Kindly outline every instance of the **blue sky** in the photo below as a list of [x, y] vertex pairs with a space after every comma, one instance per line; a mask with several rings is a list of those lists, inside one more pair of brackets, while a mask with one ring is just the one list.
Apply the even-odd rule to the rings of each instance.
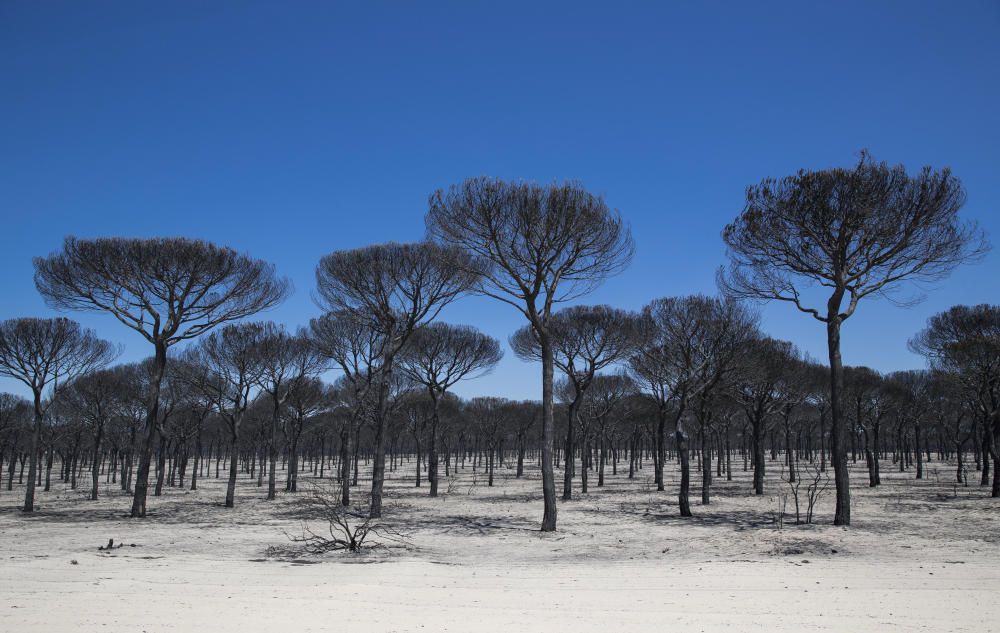
[[[329, 251], [385, 241], [421, 239], [428, 193], [469, 176], [488, 175], [545, 182], [573, 179], [605, 197], [630, 222], [638, 246], [633, 266], [586, 299], [637, 309], [654, 297], [715, 291], [714, 271], [725, 259], [719, 230], [741, 211], [745, 186], [799, 169], [853, 164], [861, 147], [894, 164], [950, 166], [969, 189], [965, 214], [1000, 239], [1000, 4], [973, 0], [963, 2], [619, 3], [50, 2], [8, 1], [0, 4], [0, 174], [2, 318], [52, 315], [33, 287], [31, 257], [57, 250], [64, 235], [186, 235], [229, 245], [273, 262], [297, 287], [292, 298], [265, 316], [295, 326], [320, 313], [312, 299], [315, 263]], [[864, 303], [844, 328], [844, 361], [886, 370], [921, 366], [904, 344], [931, 314], [957, 303], [1000, 302], [997, 253], [928, 291], [928, 301], [906, 310], [878, 300]], [[461, 386], [458, 393], [538, 397], [538, 370], [509, 355], [493, 374]], [[785, 304], [763, 309], [763, 328], [824, 359], [824, 328]], [[502, 340], [523, 322], [511, 307], [474, 297], [446, 309], [445, 320], [472, 324]], [[107, 315], [70, 314], [126, 348], [125, 361], [149, 354], [146, 344]]]

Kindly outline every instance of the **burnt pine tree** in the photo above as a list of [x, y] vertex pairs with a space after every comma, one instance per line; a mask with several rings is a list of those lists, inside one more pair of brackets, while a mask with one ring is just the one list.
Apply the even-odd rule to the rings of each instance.
[[681, 482], [678, 499], [681, 516], [691, 516], [689, 497], [690, 479], [688, 437], [682, 422], [693, 400], [705, 391], [713, 389], [736, 369], [740, 350], [756, 331], [756, 315], [737, 302], [701, 295], [670, 297], [654, 300], [643, 309], [639, 350], [629, 359], [629, 370], [656, 406], [654, 465], [657, 490], [664, 490], [664, 469], [667, 419], [672, 417], [676, 447], [681, 469]]
[[320, 414], [326, 413], [336, 399], [336, 390], [315, 377], [309, 377], [296, 382], [285, 401], [288, 420], [282, 427], [288, 446], [288, 464], [285, 488], [288, 492], [298, 492], [299, 460], [299, 443], [307, 421], [316, 422]]
[[412, 380], [426, 388], [431, 404], [429, 424], [427, 459], [427, 474], [430, 485], [430, 497], [438, 496], [438, 442], [441, 402], [448, 390], [462, 379], [475, 377], [490, 372], [501, 359], [503, 355], [498, 341], [469, 326], [452, 325], [438, 322], [417, 328], [400, 357], [400, 368]]
[[960, 181], [947, 168], [936, 171], [928, 167], [910, 176], [902, 165], [892, 166], [876, 162], [864, 151], [855, 167], [806, 171], [781, 179], [767, 179], [747, 189], [745, 209], [722, 233], [727, 248], [730, 266], [719, 271], [719, 285], [731, 296], [759, 300], [785, 301], [826, 326], [830, 370], [832, 459], [835, 471], [836, 499], [835, 525], [850, 525], [850, 498], [843, 402], [843, 366], [840, 340], [842, 323], [854, 314], [859, 301], [871, 295], [889, 295], [905, 280], [930, 281], [941, 279], [961, 263], [980, 256], [989, 247], [976, 225], [964, 222], [957, 216], [967, 197]]
[[258, 395], [264, 370], [260, 351], [264, 341], [276, 335], [278, 328], [271, 322], [251, 322], [238, 324], [229, 324], [201, 339], [197, 345], [186, 350], [184, 361], [189, 366], [200, 366], [206, 370], [206, 380], [195, 383], [211, 401], [228, 429], [230, 442], [229, 471], [225, 502], [225, 507], [234, 507], [238, 462], [239, 443], [247, 411]]
[[[572, 499], [572, 481], [575, 474], [575, 429], [580, 422], [579, 413], [587, 391], [598, 372], [629, 357], [638, 345], [639, 322], [637, 314], [603, 305], [593, 306], [576, 306], [565, 308], [553, 314], [548, 328], [552, 343], [554, 364], [566, 377], [568, 389], [567, 410], [567, 431], [564, 450], [565, 458], [563, 500]], [[541, 360], [541, 345], [534, 329], [529, 325], [521, 328], [510, 337], [509, 342], [516, 355], [525, 360]]]
[[350, 250], [334, 252], [322, 258], [316, 271], [319, 304], [328, 309], [340, 311], [351, 318], [367, 324], [379, 335], [380, 350], [377, 356], [374, 454], [371, 497], [369, 511], [371, 518], [381, 518], [385, 465], [385, 449], [394, 363], [398, 354], [417, 327], [433, 320], [443, 307], [471, 288], [478, 278], [478, 267], [467, 254], [456, 248], [427, 242], [405, 244], [389, 243]]
[[330, 312], [310, 322], [310, 334], [312, 343], [321, 354], [332, 361], [343, 374], [338, 381], [338, 392], [348, 413], [340, 416], [340, 458], [341, 504], [346, 507], [350, 505], [351, 468], [352, 444], [357, 451], [356, 440], [366, 413], [370, 408], [373, 388], [377, 387], [376, 375], [384, 339], [370, 319], [342, 310]]
[[[23, 511], [33, 513], [41, 431], [46, 411], [56, 399], [56, 388], [60, 382], [69, 382], [90, 371], [108, 364], [117, 356], [118, 350], [110, 343], [97, 337], [92, 330], [82, 328], [77, 322], [64, 318], [46, 319], [20, 318], [0, 322], [0, 374], [20, 381], [32, 391], [34, 417], [28, 450], [29, 468]], [[46, 389], [51, 386], [53, 393], [43, 401]]]
[[91, 489], [90, 500], [98, 500], [100, 469], [104, 437], [111, 418], [115, 415], [121, 386], [120, 373], [114, 369], [104, 369], [97, 371], [92, 371], [79, 377], [70, 384], [64, 393], [68, 406], [80, 419], [92, 434]]
[[62, 250], [34, 260], [36, 286], [48, 304], [56, 308], [108, 312], [126, 326], [140, 333], [154, 348], [154, 373], [147, 398], [145, 422], [139, 444], [139, 460], [131, 511], [131, 517], [145, 517], [152, 444], [158, 430], [160, 394], [166, 369], [168, 349], [179, 342], [195, 338], [221, 324], [238, 320], [279, 304], [289, 294], [290, 284], [286, 279], [277, 277], [271, 265], [231, 249], [198, 240], [179, 238], [132, 239], [128, 238], [104, 238], [85, 240], [66, 237]]
[[549, 326], [555, 305], [584, 296], [606, 278], [622, 271], [631, 261], [633, 246], [630, 231], [617, 212], [610, 209], [602, 198], [591, 194], [576, 182], [545, 186], [529, 183], [514, 183], [486, 177], [473, 178], [431, 195], [426, 220], [428, 233], [434, 241], [462, 249], [476, 259], [481, 278], [475, 292], [508, 303], [522, 313], [534, 330], [540, 346], [542, 366], [542, 471], [544, 508], [541, 531], [555, 531], [557, 520], [555, 477], [553, 468], [554, 416], [554, 352]]
[[1000, 305], [981, 304], [974, 306], [955, 306], [930, 318], [927, 327], [910, 340], [910, 349], [925, 356], [932, 368], [954, 376], [969, 400], [973, 403], [983, 431], [983, 445], [993, 462], [992, 497], [1000, 497]]
[[277, 435], [281, 425], [282, 409], [289, 397], [300, 384], [321, 373], [327, 368], [327, 360], [312, 343], [305, 331], [294, 335], [290, 334], [280, 325], [269, 329], [267, 335], [260, 340], [257, 352], [260, 365], [259, 386], [269, 399], [271, 407], [270, 423], [267, 433], [268, 461], [268, 485], [267, 500], [273, 500], [276, 496]]
[[792, 342], [760, 336], [747, 342], [743, 347], [738, 370], [731, 381], [729, 391], [734, 401], [742, 408], [750, 428], [750, 447], [753, 465], [753, 487], [755, 495], [763, 495], [766, 466], [764, 441], [771, 418], [786, 406], [784, 383], [790, 377], [788, 367], [804, 374], [799, 380], [813, 379], [813, 370], [803, 368], [798, 352]]

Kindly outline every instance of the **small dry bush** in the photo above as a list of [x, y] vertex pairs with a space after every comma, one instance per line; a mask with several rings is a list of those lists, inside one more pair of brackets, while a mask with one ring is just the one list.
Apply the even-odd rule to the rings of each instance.
[[[307, 520], [303, 523], [301, 535], [286, 535], [295, 544], [292, 548], [270, 547], [267, 552], [268, 556], [275, 557], [303, 554], [317, 555], [335, 551], [355, 552], [384, 546], [386, 541], [406, 544], [405, 536], [381, 518], [371, 518], [369, 506], [365, 504], [341, 505], [340, 487], [331, 482], [318, 481], [309, 483], [309, 495], [306, 501], [308, 513], [314, 521], [325, 524], [323, 529], [315, 531]], [[374, 536], [379, 540], [368, 540]]]

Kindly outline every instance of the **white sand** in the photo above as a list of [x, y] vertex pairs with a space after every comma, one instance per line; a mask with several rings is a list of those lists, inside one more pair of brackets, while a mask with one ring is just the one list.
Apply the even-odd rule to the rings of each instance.
[[[934, 462], [930, 480], [918, 482], [884, 464], [884, 486], [869, 491], [861, 468], [855, 472], [854, 525], [848, 529], [829, 526], [832, 492], [818, 510], [820, 525], [773, 527], [774, 498], [748, 496], [749, 475], [740, 471], [735, 482], [716, 481], [713, 504], [701, 507], [696, 486], [693, 520], [677, 518], [671, 470], [666, 493], [656, 493], [649, 484], [650, 467], [630, 483], [622, 474], [559, 508], [559, 533], [539, 534], [540, 483], [534, 470], [528, 480], [516, 480], [505, 469], [493, 488], [467, 470], [448, 495], [433, 501], [412, 486], [411, 467], [396, 473], [387, 490], [386, 516], [408, 534], [408, 544], [357, 555], [264, 559], [268, 545], [289, 546], [284, 532], [297, 532], [301, 525], [304, 492], [267, 502], [253, 480], [241, 480], [236, 509], [222, 508], [223, 483], [206, 479], [197, 493], [174, 489], [150, 501], [150, 516], [144, 520], [124, 519], [129, 503], [112, 485], [101, 502], [88, 501], [84, 490], [68, 491], [61, 483], [40, 497], [40, 510], [30, 518], [17, 511], [19, 492], [0, 492], [0, 631], [240, 631], [602, 631], [1000, 631], [1000, 504], [979, 486], [953, 489], [951, 467]], [[110, 538], [136, 547], [97, 551]], [[769, 477], [772, 492], [783, 484]]]

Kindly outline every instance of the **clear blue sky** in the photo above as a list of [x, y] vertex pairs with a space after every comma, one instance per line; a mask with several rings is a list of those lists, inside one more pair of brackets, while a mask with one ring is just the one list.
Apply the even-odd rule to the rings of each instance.
[[[952, 167], [969, 189], [965, 216], [979, 221], [1000, 243], [1000, 4], [986, 1], [940, 2], [639, 3], [375, 2], [6, 2], [0, 3], [0, 165], [2, 318], [52, 315], [33, 287], [31, 257], [58, 249], [64, 235], [187, 235], [227, 244], [273, 262], [297, 286], [293, 298], [267, 316], [294, 327], [319, 313], [311, 298], [317, 259], [333, 250], [422, 237], [427, 194], [466, 177], [483, 174], [545, 182], [576, 178], [621, 211], [635, 231], [637, 251], [633, 266], [587, 299], [637, 309], [653, 297], [715, 291], [714, 271], [725, 259], [719, 232], [742, 208], [744, 187], [765, 177], [787, 175], [798, 169], [852, 164], [860, 147], [889, 162]], [[884, 302], [864, 303], [844, 329], [844, 362], [887, 370], [922, 365], [904, 346], [930, 315], [956, 303], [1000, 302], [999, 253], [960, 271], [915, 308], [901, 309]], [[538, 397], [538, 370], [508, 355], [494, 375], [461, 386], [459, 393]], [[790, 339], [818, 358], [825, 358], [824, 328], [785, 305], [766, 307], [763, 326], [772, 335]], [[523, 321], [511, 307], [478, 298], [462, 300], [443, 315], [449, 321], [470, 323], [503, 340]], [[126, 361], [149, 354], [147, 346], [110, 317], [79, 312], [71, 316], [126, 346]]]

